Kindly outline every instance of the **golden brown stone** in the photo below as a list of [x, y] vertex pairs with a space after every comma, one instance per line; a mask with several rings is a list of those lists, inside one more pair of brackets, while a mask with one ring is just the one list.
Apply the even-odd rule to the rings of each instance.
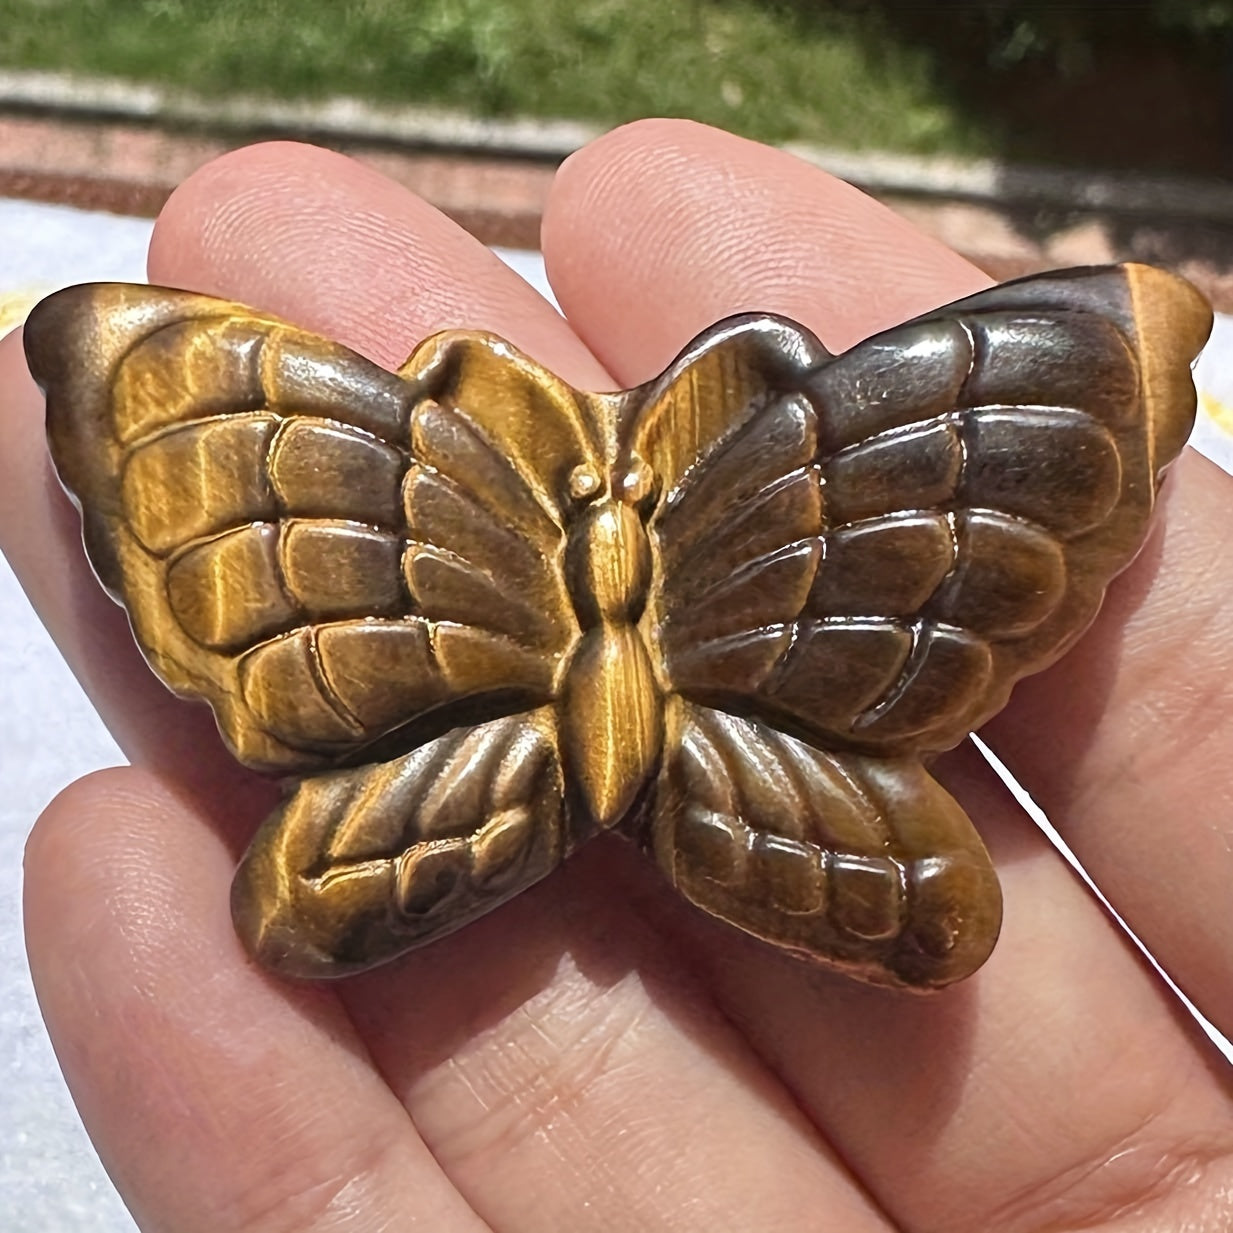
[[1142, 265], [1038, 276], [972, 296], [832, 357], [801, 327], [772, 317], [735, 317], [708, 330], [656, 381], [620, 394], [581, 394], [491, 335], [451, 333], [428, 339], [394, 375], [341, 347], [238, 305], [167, 289], [112, 285], [69, 288], [36, 308], [26, 332], [30, 368], [47, 393], [49, 442], [61, 479], [82, 506], [86, 548], [103, 584], [125, 604], [147, 659], [172, 690], [210, 702], [227, 742], [246, 765], [294, 778], [286, 802], [261, 828], [237, 875], [232, 904], [241, 937], [262, 962], [292, 976], [334, 976], [366, 968], [463, 925], [539, 879], [597, 831], [616, 828], [647, 849], [679, 892], [703, 909], [773, 944], [876, 982], [938, 987], [972, 972], [991, 951], [1001, 918], [997, 879], [969, 819], [922, 765], [998, 711], [1016, 678], [1049, 665], [1091, 621], [1107, 584], [1141, 545], [1163, 471], [1189, 435], [1195, 400], [1188, 367], [1210, 329], [1210, 310], [1188, 283]]

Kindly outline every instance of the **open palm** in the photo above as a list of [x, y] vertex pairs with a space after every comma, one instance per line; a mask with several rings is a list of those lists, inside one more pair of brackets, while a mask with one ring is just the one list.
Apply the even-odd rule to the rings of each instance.
[[[32, 971], [61, 1062], [102, 1158], [143, 1229], [183, 1232], [430, 1229], [433, 1233], [754, 1230], [758, 1233], [1226, 1230], [1233, 1226], [1233, 1082], [1222, 1061], [1121, 933], [969, 749], [948, 756], [938, 773], [981, 827], [1004, 879], [1007, 923], [993, 960], [965, 986], [927, 998], [862, 987], [783, 958], [675, 901], [651, 867], [618, 840], [596, 840], [547, 882], [459, 934], [374, 973], [326, 987], [283, 984], [250, 965], [230, 930], [227, 889], [236, 857], [272, 800], [272, 789], [227, 760], [207, 713], [167, 696], [136, 655], [121, 612], [96, 592], [81, 555], [75, 516], [51, 479], [42, 446], [41, 403], [13, 338], [3, 343], [0, 546], [134, 764], [78, 782], [45, 811], [27, 850], [27, 920]], [[176, 192], [154, 232], [150, 279], [244, 301], [334, 338], [393, 368], [423, 335], [453, 326], [495, 330], [580, 388], [631, 386], [655, 373], [703, 326], [742, 309], [779, 312], [807, 324], [833, 349], [985, 285], [980, 273], [856, 191], [785, 155], [696, 125], [651, 121], [612, 133], [565, 164], [548, 203], [543, 252], [564, 319], [444, 216], [369, 169], [307, 146], [261, 145], [214, 162]], [[1223, 548], [1233, 480], [1187, 453], [1166, 485], [1167, 518], [1132, 571], [1114, 585], [1098, 625], [1057, 669], [1024, 683], [986, 736], [1056, 821], [1119, 910], [1216, 1025], [1233, 1030], [1233, 773], [1223, 763], [1232, 732], [1233, 569]]]

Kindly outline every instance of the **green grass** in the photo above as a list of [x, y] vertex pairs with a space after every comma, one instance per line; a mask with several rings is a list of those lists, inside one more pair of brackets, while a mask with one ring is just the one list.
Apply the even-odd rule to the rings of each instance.
[[526, 115], [587, 119], [606, 124], [651, 114], [689, 116], [767, 140], [803, 140], [859, 148], [976, 153], [989, 149], [989, 137], [947, 94], [927, 50], [892, 38], [872, 11], [837, 11], [821, 3], [769, 4], [746, 0], [313, 0], [7, 0], [0, 26], [0, 64], [124, 77], [214, 95], [235, 91], [285, 97], [349, 94], [380, 102], [439, 105], [485, 115]]

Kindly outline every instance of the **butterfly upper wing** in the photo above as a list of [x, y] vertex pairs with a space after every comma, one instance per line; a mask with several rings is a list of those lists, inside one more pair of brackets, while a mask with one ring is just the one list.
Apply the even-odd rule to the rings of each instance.
[[[1142, 540], [1161, 472], [1188, 436], [1195, 400], [1187, 369], [1210, 329], [1210, 310], [1183, 280], [1145, 267], [1120, 267], [1006, 284], [888, 331], [833, 359], [819, 358], [817, 344], [785, 323], [763, 318], [722, 326], [725, 349], [738, 331], [748, 362], [724, 403], [726, 423], [710, 430], [689, 467], [671, 466], [652, 525], [663, 563], [654, 611], [666, 674], [680, 694], [695, 701], [754, 715], [825, 745], [895, 753], [947, 749], [1002, 706], [1014, 680], [1053, 661], [1090, 621], [1110, 578], [1128, 563]], [[663, 411], [704, 381], [713, 339], [705, 337], [650, 392], [633, 440], [654, 459]]]
[[657, 580], [649, 601], [647, 622], [672, 687], [699, 701], [745, 707], [756, 697], [769, 645], [777, 657], [782, 634], [799, 618], [817, 569], [825, 515], [817, 463], [818, 413], [801, 392], [802, 379], [828, 357], [820, 343], [791, 323], [770, 318], [736, 318], [707, 332], [647, 391], [630, 429], [631, 452], [650, 461], [662, 485], [649, 525], [658, 554]]
[[[48, 436], [60, 477], [82, 507], [86, 548], [101, 581], [127, 606], [136, 635], [156, 671], [175, 691], [208, 699], [227, 739], [244, 762], [267, 769], [298, 770], [345, 758], [403, 725], [440, 713], [446, 726], [548, 701], [575, 631], [562, 576], [562, 493], [569, 471], [594, 455], [572, 392], [496, 339], [443, 335], [422, 346], [396, 375], [343, 348], [238, 304], [157, 288], [98, 284], [69, 290], [43, 301], [26, 326], [31, 370], [48, 395]], [[526, 448], [527, 420], [552, 413], [558, 419], [559, 444], [537, 456]], [[458, 704], [483, 698], [474, 717]]]

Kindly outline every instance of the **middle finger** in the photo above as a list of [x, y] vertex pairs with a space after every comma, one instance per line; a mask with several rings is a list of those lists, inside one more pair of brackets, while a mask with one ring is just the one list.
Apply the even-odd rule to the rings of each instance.
[[[647, 928], [631, 923], [619, 896], [619, 861], [596, 852], [494, 917], [341, 991], [374, 1056], [439, 1160], [475, 1209], [495, 1226], [511, 1230], [758, 1227], [805, 1230], [819, 1210], [832, 1212], [845, 1229], [883, 1233], [887, 1224], [786, 1096]], [[303, 148], [263, 147], [222, 160], [181, 189], [157, 227], [151, 260], [152, 277], [228, 295], [306, 323], [388, 364], [398, 362], [421, 335], [449, 325], [496, 329], [576, 385], [605, 385], [606, 375], [562, 319], [478, 245], [421, 202], [344, 159]], [[528, 1181], [550, 1176], [550, 1188]]]

